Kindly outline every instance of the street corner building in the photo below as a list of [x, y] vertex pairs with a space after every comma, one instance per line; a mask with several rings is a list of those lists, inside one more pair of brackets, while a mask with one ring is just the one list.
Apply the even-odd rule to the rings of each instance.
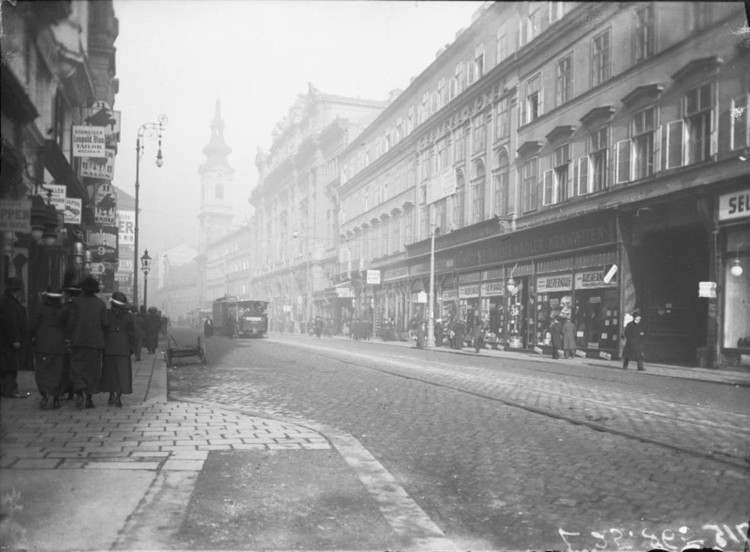
[[[117, 258], [115, 200], [112, 182], [120, 125], [119, 113], [111, 110], [119, 84], [115, 74], [115, 41], [118, 35], [118, 23], [111, 1], [85, 1], [33, 2], [2, 2], [2, 80], [0, 86], [2, 106], [2, 169], [0, 173], [0, 272], [2, 280], [13, 276], [23, 280], [29, 315], [34, 316], [44, 289], [62, 287], [80, 279], [92, 273], [101, 280], [108, 292], [113, 290]], [[94, 241], [105, 234], [114, 234], [115, 244], [111, 239]]]

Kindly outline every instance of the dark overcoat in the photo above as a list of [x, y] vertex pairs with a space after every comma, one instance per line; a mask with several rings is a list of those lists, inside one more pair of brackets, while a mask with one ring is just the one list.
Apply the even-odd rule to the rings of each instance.
[[[24, 368], [28, 338], [28, 322], [25, 308], [16, 297], [6, 291], [0, 298], [0, 370], [15, 372]], [[22, 349], [18, 350], [13, 347], [13, 343], [20, 343]]]
[[104, 334], [105, 340], [104, 354], [107, 356], [130, 356], [135, 348], [135, 328], [133, 318], [127, 310], [119, 308], [112, 308], [106, 312], [107, 320], [107, 328]]
[[638, 323], [632, 321], [625, 326], [625, 334], [626, 342], [623, 354], [623, 357], [629, 359], [642, 359], [644, 355], [645, 339], [645, 331], [642, 323]]
[[97, 349], [105, 349], [104, 332], [107, 326], [107, 309], [105, 303], [95, 295], [82, 294], [72, 301], [69, 308], [62, 310], [68, 338], [72, 347], [87, 347]]
[[45, 303], [39, 306], [36, 316], [33, 320], [31, 326], [31, 337], [34, 342], [34, 348], [37, 353], [61, 355], [65, 353], [66, 348], [65, 337], [65, 329], [62, 318], [63, 310], [63, 305], [60, 303]]
[[561, 322], [557, 319], [550, 325], [551, 343], [552, 347], [556, 349], [563, 349], [563, 326]]

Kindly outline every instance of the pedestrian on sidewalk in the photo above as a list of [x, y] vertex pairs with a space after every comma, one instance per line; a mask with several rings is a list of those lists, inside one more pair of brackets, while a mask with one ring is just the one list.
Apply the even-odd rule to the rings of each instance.
[[[65, 345], [64, 362], [62, 384], [62, 395], [67, 395], [67, 400], [71, 400], [75, 397], [75, 392], [71, 377], [71, 365], [72, 349], [66, 334]], [[63, 321], [67, 319], [67, 312], [72, 306], [72, 301], [81, 294], [82, 291], [79, 284], [74, 283], [74, 272], [66, 273], [65, 278], [66, 283], [63, 289], [65, 295], [60, 315]], [[63, 328], [65, 332], [67, 328]]]
[[104, 334], [107, 324], [107, 310], [106, 305], [96, 294], [100, 292], [99, 282], [91, 277], [86, 277], [81, 283], [82, 293], [72, 301], [71, 306], [65, 313], [64, 320], [67, 335], [72, 349], [71, 358], [71, 378], [76, 395], [76, 407], [80, 409], [83, 405], [83, 398], [84, 392], [86, 397], [85, 408], [94, 408], [93, 395], [100, 392], [102, 361], [102, 356], [104, 348]]
[[484, 348], [485, 330], [485, 325], [479, 316], [476, 316], [474, 324], [472, 330], [472, 343], [477, 354], [480, 350]]
[[63, 302], [63, 289], [52, 291], [48, 289], [43, 294], [43, 302], [38, 309], [35, 319], [31, 323], [30, 334], [35, 353], [35, 381], [41, 397], [40, 408], [45, 409], [51, 396], [53, 409], [60, 408], [60, 397], [63, 392], [63, 379], [66, 345], [64, 325], [62, 320]]
[[104, 335], [105, 342], [102, 372], [102, 392], [109, 392], [108, 405], [122, 407], [121, 394], [133, 394], [131, 356], [135, 346], [135, 333], [134, 322], [129, 310], [127, 298], [122, 292], [115, 292], [110, 299], [111, 307], [107, 312], [107, 325]]
[[[212, 322], [210, 318], [207, 318], [204, 323], [204, 334], [206, 338], [210, 338], [213, 334], [213, 326]], [[145, 330], [145, 324], [144, 326], [144, 332]]]
[[645, 333], [642, 323], [641, 325], [642, 318], [640, 310], [636, 309], [632, 313], [633, 320], [626, 325], [623, 337], [626, 339], [623, 355], [623, 369], [628, 369], [629, 360], [634, 359], [637, 363], [637, 371], [644, 371], [644, 357]]
[[563, 347], [563, 325], [559, 316], [556, 316], [550, 326], [549, 330], [551, 335], [552, 353], [552, 359], [559, 359], [559, 352]]
[[[159, 333], [161, 325], [161, 320], [158, 314], [156, 307], [149, 307], [145, 316], [146, 328], [146, 347], [149, 353], [150, 354], [154, 354], [158, 345]], [[145, 310], [145, 305], [141, 308]]]
[[131, 315], [134, 327], [134, 351], [135, 361], [140, 361], [142, 356], [142, 350], [146, 337], [146, 326], [144, 317], [139, 313], [137, 307], [133, 306], [131, 310]]
[[577, 328], [570, 318], [566, 318], [565, 322], [563, 325], [563, 346], [565, 358], [574, 358], [576, 349], [576, 338]]
[[21, 301], [24, 291], [22, 279], [11, 277], [5, 281], [5, 289], [0, 300], [0, 393], [7, 398], [27, 398], [27, 395], [19, 392], [17, 381], [18, 371], [25, 365], [26, 351], [28, 336], [28, 326], [26, 310]]

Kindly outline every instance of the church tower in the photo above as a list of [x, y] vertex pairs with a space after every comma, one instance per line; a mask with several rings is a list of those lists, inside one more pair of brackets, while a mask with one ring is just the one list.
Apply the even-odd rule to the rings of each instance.
[[232, 204], [233, 192], [232, 187], [234, 170], [229, 163], [227, 157], [232, 150], [224, 141], [224, 122], [221, 115], [220, 100], [216, 99], [215, 112], [211, 125], [211, 136], [209, 142], [202, 151], [206, 158], [205, 163], [199, 167], [201, 194], [199, 220], [200, 224], [199, 243], [199, 254], [204, 255], [208, 245], [230, 232], [232, 228], [233, 211]]

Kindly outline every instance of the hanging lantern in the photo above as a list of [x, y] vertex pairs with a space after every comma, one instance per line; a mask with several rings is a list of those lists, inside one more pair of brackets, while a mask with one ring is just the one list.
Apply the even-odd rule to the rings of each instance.
[[72, 249], [73, 265], [79, 268], [83, 265], [84, 259], [84, 247], [83, 243], [79, 242], [74, 242]]
[[45, 219], [43, 235], [43, 243], [49, 246], [54, 245], [57, 240], [57, 233], [56, 233], [58, 222], [58, 217], [56, 208], [51, 204], [47, 204], [45, 207]]
[[32, 204], [31, 209], [31, 238], [37, 241], [43, 238], [45, 230], [45, 225], [47, 213], [45, 203], [41, 196], [35, 195], [31, 197]]

